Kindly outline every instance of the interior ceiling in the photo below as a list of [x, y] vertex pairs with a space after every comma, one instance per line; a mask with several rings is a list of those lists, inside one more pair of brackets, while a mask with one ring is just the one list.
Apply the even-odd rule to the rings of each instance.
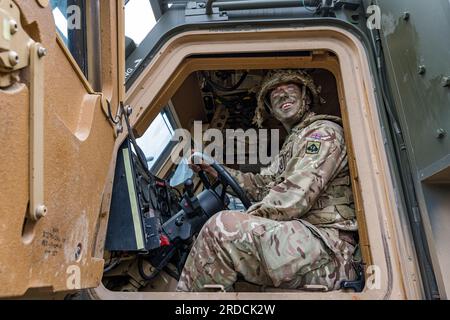
[[[194, 73], [190, 75], [173, 97], [172, 102], [174, 106], [181, 123], [182, 127], [190, 129], [194, 121], [206, 121], [210, 123], [215, 112], [220, 108], [228, 108], [230, 115], [224, 129], [246, 129], [254, 127], [251, 122], [256, 105], [256, 94], [266, 72], [262, 70], [253, 70], [248, 72], [248, 76], [239, 88], [229, 92], [225, 92], [213, 89], [209, 86], [205, 85], [203, 77], [203, 72]], [[339, 100], [336, 81], [332, 73], [324, 69], [311, 69], [310, 72], [314, 79], [317, 85], [321, 86], [322, 90], [321, 96], [325, 99], [326, 103], [318, 108], [311, 109], [316, 113], [340, 116], [340, 111]], [[233, 73], [231, 77], [227, 78], [223, 71], [213, 71], [209, 73], [213, 81], [219, 83], [223, 86], [228, 87], [232, 86], [238, 82], [244, 71], [230, 71]], [[277, 120], [266, 122], [267, 127], [280, 126]]]

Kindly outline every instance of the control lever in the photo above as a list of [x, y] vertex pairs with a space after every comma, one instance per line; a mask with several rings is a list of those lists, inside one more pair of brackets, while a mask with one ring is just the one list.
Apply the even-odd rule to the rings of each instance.
[[194, 192], [194, 184], [192, 179], [187, 179], [184, 184], [185, 190], [185, 194], [183, 198], [182, 205], [183, 209], [186, 213], [188, 215], [196, 215], [199, 208], [201, 210], [200, 205], [198, 199], [195, 195]]
[[189, 198], [193, 198], [195, 196], [194, 193], [194, 184], [192, 179], [187, 179], [184, 183], [184, 187], [186, 192], [189, 197]]

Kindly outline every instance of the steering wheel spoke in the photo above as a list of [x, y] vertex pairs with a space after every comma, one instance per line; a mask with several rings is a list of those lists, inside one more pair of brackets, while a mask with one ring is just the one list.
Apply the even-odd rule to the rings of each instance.
[[210, 189], [215, 189], [215, 187], [210, 185], [212, 184], [211, 183], [206, 173], [207, 172], [201, 171], [198, 174], [205, 188], [209, 190]]
[[225, 185], [225, 183], [222, 188], [222, 193], [221, 191], [220, 199], [225, 203], [226, 194], [228, 186], [229, 185]]
[[222, 184], [220, 179], [217, 179], [212, 186], [212, 189], [216, 190], [221, 184]]

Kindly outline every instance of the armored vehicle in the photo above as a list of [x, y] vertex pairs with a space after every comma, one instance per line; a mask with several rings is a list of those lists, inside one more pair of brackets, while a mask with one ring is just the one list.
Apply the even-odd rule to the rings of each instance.
[[[2, 187], [0, 194], [0, 298], [53, 298], [76, 297], [100, 299], [288, 299], [446, 299], [450, 293], [450, 257], [447, 245], [450, 240], [450, 47], [444, 32], [450, 29], [450, 3], [446, 0], [237, 0], [233, 1], [125, 0], [0, 0], [0, 122], [1, 138], [0, 167]], [[341, 290], [329, 291], [318, 285], [295, 290], [261, 287], [240, 280], [232, 294], [215, 285], [203, 293], [179, 293], [175, 289], [193, 241], [207, 219], [227, 207], [247, 207], [248, 203], [224, 192], [234, 182], [224, 178], [219, 189], [191, 173], [185, 161], [175, 163], [172, 158], [181, 151], [175, 135], [181, 129], [195, 136], [191, 144], [202, 147], [202, 141], [195, 140], [207, 130], [253, 130], [257, 89], [266, 73], [275, 69], [305, 69], [321, 87], [325, 103], [318, 112], [342, 117], [360, 237], [355, 265], [359, 272], [357, 281], [345, 282]], [[283, 127], [271, 118], [264, 127], [279, 130], [279, 143], [284, 141]], [[257, 171], [261, 162], [234, 166], [243, 171]]]

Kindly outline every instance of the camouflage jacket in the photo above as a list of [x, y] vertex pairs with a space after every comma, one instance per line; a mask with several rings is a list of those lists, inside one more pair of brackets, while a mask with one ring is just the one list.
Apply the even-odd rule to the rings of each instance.
[[331, 227], [347, 231], [357, 231], [357, 226], [348, 166], [347, 149], [345, 143], [341, 119], [336, 116], [307, 114], [304, 120], [292, 129], [279, 154], [272, 163], [270, 167], [262, 169], [260, 174], [244, 173], [232, 169], [228, 169], [252, 201], [256, 203], [248, 210], [249, 214], [279, 221], [287, 221], [297, 219], [302, 219], [318, 227]]

